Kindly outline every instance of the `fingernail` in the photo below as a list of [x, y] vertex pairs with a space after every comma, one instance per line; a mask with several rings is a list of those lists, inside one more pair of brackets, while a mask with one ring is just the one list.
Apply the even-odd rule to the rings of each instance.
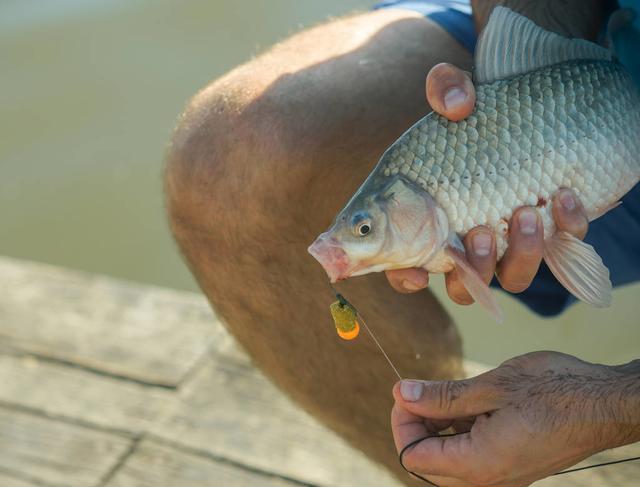
[[403, 280], [401, 284], [403, 288], [409, 291], [417, 291], [423, 289], [424, 286], [421, 286], [409, 280]]
[[560, 193], [559, 199], [561, 204], [565, 210], [570, 211], [574, 210], [576, 206], [575, 200], [573, 196], [569, 190], [566, 190]]
[[488, 256], [491, 250], [492, 239], [490, 235], [484, 232], [479, 232], [474, 234], [472, 238], [472, 243], [473, 249], [476, 255], [483, 257]]
[[422, 396], [424, 388], [422, 382], [402, 380], [400, 387], [400, 392], [403, 399], [410, 402], [417, 401]]
[[524, 235], [531, 235], [535, 233], [537, 229], [537, 215], [534, 209], [526, 208], [519, 212], [518, 216], [518, 220], [520, 228], [520, 232]]
[[467, 95], [462, 89], [457, 87], [453, 87], [446, 92], [444, 98], [444, 103], [445, 109], [450, 110], [454, 109], [458, 107], [466, 101]]

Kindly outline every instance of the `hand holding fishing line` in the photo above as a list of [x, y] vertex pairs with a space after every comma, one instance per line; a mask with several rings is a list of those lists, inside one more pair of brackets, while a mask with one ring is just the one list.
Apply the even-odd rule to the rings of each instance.
[[[391, 415], [394, 440], [403, 465], [408, 470], [439, 486], [495, 485], [500, 486], [521, 486], [559, 472], [600, 451], [640, 440], [640, 366], [608, 367], [586, 363], [567, 355], [551, 352], [536, 352], [507, 361], [495, 370], [469, 380], [448, 382], [402, 381], [394, 387], [393, 394], [396, 402]], [[508, 251], [496, 266], [496, 246], [493, 232], [481, 225], [470, 231], [463, 240], [469, 261], [488, 284], [495, 273], [504, 289], [518, 293], [527, 288], [535, 276], [543, 255], [543, 232], [537, 216], [531, 229], [526, 226], [528, 208], [521, 208], [513, 214]], [[430, 71], [426, 82], [427, 99], [434, 110], [454, 121], [463, 119], [472, 112], [475, 101], [475, 90], [468, 74], [449, 64], [439, 64]], [[556, 226], [581, 239], [587, 234], [588, 222], [583, 206], [568, 188], [554, 195], [553, 207]], [[428, 285], [428, 273], [422, 269], [387, 270], [387, 277], [393, 288], [401, 292], [414, 292]], [[446, 275], [447, 292], [457, 304], [471, 304], [473, 300], [454, 271]], [[457, 432], [436, 438], [444, 430]]]
[[[532, 207], [524, 207], [515, 211], [510, 224], [509, 246], [503, 258], [497, 263], [495, 235], [491, 229], [481, 226], [472, 229], [463, 240], [469, 262], [488, 284], [495, 274], [504, 290], [516, 293], [524, 291], [531, 283], [537, 272], [543, 256], [543, 230], [539, 214]], [[475, 102], [475, 90], [469, 74], [449, 64], [443, 63], [431, 68], [426, 81], [427, 100], [433, 110], [453, 121], [460, 121], [472, 113]], [[567, 232], [582, 240], [587, 233], [588, 221], [583, 206], [570, 189], [563, 189], [554, 196], [552, 203], [555, 222], [558, 230]], [[428, 287], [429, 275], [425, 269], [402, 269], [385, 272], [393, 289], [403, 293], [415, 292]], [[455, 269], [445, 275], [446, 288], [451, 299], [458, 304], [467, 305], [474, 302]]]
[[[445, 273], [448, 293], [459, 304], [479, 303], [500, 323], [503, 315], [487, 285], [495, 273], [504, 289], [519, 293], [530, 287], [543, 258], [555, 281], [575, 297], [598, 308], [611, 305], [612, 275], [592, 245], [583, 242], [589, 223], [613, 209], [638, 181], [637, 148], [630, 152], [618, 138], [635, 147], [639, 112], [619, 107], [611, 117], [588, 91], [611, 95], [611, 101], [640, 107], [639, 93], [622, 65], [616, 64], [612, 51], [587, 41], [563, 37], [546, 30], [507, 8], [496, 6], [476, 45], [474, 61], [477, 93], [468, 75], [450, 65], [436, 65], [427, 78], [427, 98], [435, 111], [418, 121], [393, 143], [326, 232], [319, 235], [308, 251], [323, 265], [331, 282], [385, 270], [393, 287], [405, 292], [427, 287], [430, 273]], [[521, 487], [545, 477], [639, 458], [632, 458], [575, 469], [565, 469], [598, 452], [640, 440], [640, 360], [619, 368], [593, 364], [556, 352], [536, 352], [509, 360], [491, 372], [465, 381], [402, 381], [394, 387], [393, 434], [402, 467], [422, 480], [438, 486], [475, 486]], [[402, 377], [356, 309], [339, 293], [331, 311], [340, 337], [353, 339], [362, 324], [397, 374]], [[619, 114], [628, 120], [609, 129]], [[601, 69], [603, 81], [594, 81], [594, 73]], [[538, 301], [548, 303], [548, 294]], [[617, 85], [628, 88], [613, 92]]]
[[554, 352], [535, 352], [509, 360], [494, 370], [468, 380], [435, 382], [405, 380], [396, 384], [393, 390], [395, 402], [391, 417], [395, 444], [399, 453], [411, 443], [451, 427], [462, 434], [424, 439], [406, 450], [402, 459], [405, 468], [442, 487], [447, 486], [491, 485], [501, 487], [523, 486], [558, 472], [598, 452], [640, 440], [640, 363], [636, 361], [624, 366], [612, 367], [588, 363], [571, 356]]

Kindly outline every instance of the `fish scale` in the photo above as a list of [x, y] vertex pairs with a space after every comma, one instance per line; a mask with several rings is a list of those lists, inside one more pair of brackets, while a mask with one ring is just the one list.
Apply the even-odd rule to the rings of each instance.
[[510, 218], [517, 207], [537, 206], [544, 226], [543, 259], [559, 283], [580, 300], [600, 308], [611, 305], [612, 287], [609, 271], [594, 247], [566, 232], [555, 230], [550, 201], [561, 187], [571, 188], [580, 199], [592, 221], [613, 207], [640, 180], [640, 94], [624, 68], [614, 61], [614, 52], [582, 39], [569, 39], [545, 30], [508, 8], [496, 6], [478, 39], [474, 58], [476, 101], [472, 115], [455, 123], [433, 112], [414, 124], [384, 154], [370, 175], [335, 219], [328, 231], [320, 235], [309, 249], [326, 270], [332, 282], [348, 277], [387, 270], [415, 267], [438, 273], [454, 270], [471, 297], [501, 322], [503, 315], [488, 286], [470, 262], [461, 239], [475, 226], [486, 225], [496, 233], [498, 259], [507, 249]]
[[549, 201], [560, 187], [570, 187], [576, 192], [591, 219], [634, 186], [640, 177], [640, 98], [631, 78], [617, 63], [599, 61], [574, 61], [548, 67], [509, 79], [478, 85], [475, 111], [465, 120], [454, 122], [434, 113], [419, 121], [388, 149], [376, 170], [375, 179], [381, 182], [399, 174], [420, 186], [432, 196], [447, 215], [451, 229], [463, 235], [476, 225], [487, 225], [496, 231], [499, 257], [506, 251], [506, 224], [515, 209], [524, 205], [538, 206], [547, 233], [552, 234], [554, 227]]

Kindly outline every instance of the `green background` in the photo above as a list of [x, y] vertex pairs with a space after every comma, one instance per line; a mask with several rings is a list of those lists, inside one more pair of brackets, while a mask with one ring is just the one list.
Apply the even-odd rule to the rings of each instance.
[[[164, 218], [161, 177], [163, 155], [171, 129], [186, 100], [207, 82], [301, 28], [357, 9], [366, 10], [372, 2], [353, 0], [269, 0], [245, 2], [230, 0], [58, 0], [52, 3], [33, 0], [3, 0], [0, 7], [0, 253], [179, 289], [197, 289], [171, 241]], [[493, 364], [526, 351], [545, 349], [561, 350], [591, 360], [617, 363], [638, 357], [640, 339], [638, 285], [615, 291], [613, 308], [599, 311], [580, 304], [558, 319], [542, 321], [504, 294], [499, 297], [508, 317], [504, 325], [495, 325], [478, 307], [459, 307], [444, 300], [462, 328], [468, 357]], [[432, 278], [437, 293], [443, 295], [441, 277]]]

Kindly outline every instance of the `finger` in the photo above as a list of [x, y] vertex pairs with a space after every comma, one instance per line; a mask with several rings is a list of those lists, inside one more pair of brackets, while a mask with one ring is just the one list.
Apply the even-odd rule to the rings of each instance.
[[393, 436], [396, 449], [399, 454], [405, 446], [421, 438], [429, 436], [436, 435], [437, 431], [433, 431], [429, 428], [423, 417], [414, 414], [409, 411], [396, 402], [393, 407], [391, 413], [391, 423]]
[[[410, 412], [399, 404], [395, 403], [391, 413], [391, 423], [393, 436], [396, 449], [399, 455], [407, 446], [416, 441], [426, 437], [437, 436], [437, 432], [443, 426], [452, 424], [451, 420], [441, 421], [426, 421], [421, 417]], [[415, 473], [427, 474], [418, 458], [409, 460], [414, 461], [415, 465], [407, 463], [405, 457], [413, 447], [410, 447], [403, 456], [403, 462], [406, 468]], [[458, 485], [451, 479], [446, 479], [442, 477], [434, 477], [430, 475], [429, 480], [439, 486]]]
[[429, 282], [429, 273], [423, 269], [409, 268], [411, 269], [401, 269], [386, 271], [385, 273], [390, 284], [396, 291], [403, 293], [412, 293], [423, 289], [427, 287]]
[[453, 121], [458, 121], [464, 119], [472, 113], [476, 100], [475, 89], [469, 75], [465, 72], [448, 63], [440, 63], [432, 68], [427, 75], [426, 85], [427, 101], [435, 111]]
[[403, 380], [395, 384], [393, 390], [393, 396], [398, 404], [414, 415], [432, 420], [445, 419], [461, 419], [486, 413], [495, 410], [498, 406], [499, 394], [495, 387], [482, 375], [472, 379], [453, 381], [433, 381]]
[[528, 206], [515, 211], [511, 221], [509, 236], [509, 247], [497, 267], [497, 277], [502, 287], [506, 290], [516, 293], [524, 291], [530, 284], [536, 274], [543, 256], [543, 228], [541, 219], [536, 209]]
[[428, 438], [407, 449], [402, 457], [403, 464], [408, 470], [430, 476], [437, 476], [461, 479], [467, 477], [468, 466], [473, 459], [472, 437], [468, 432], [454, 436]]
[[565, 231], [580, 239], [584, 238], [588, 229], [588, 219], [583, 206], [575, 194], [571, 189], [560, 189], [554, 196], [552, 202], [552, 212], [556, 226], [559, 231]]
[[[464, 242], [466, 256], [469, 262], [476, 270], [482, 279], [488, 284], [491, 280], [495, 272], [496, 260], [496, 247], [494, 234], [489, 228], [482, 226], [473, 228], [465, 237]], [[449, 297], [455, 302], [459, 304], [466, 305], [475, 302], [466, 289], [456, 269], [446, 274], [445, 279], [446, 286]]]

